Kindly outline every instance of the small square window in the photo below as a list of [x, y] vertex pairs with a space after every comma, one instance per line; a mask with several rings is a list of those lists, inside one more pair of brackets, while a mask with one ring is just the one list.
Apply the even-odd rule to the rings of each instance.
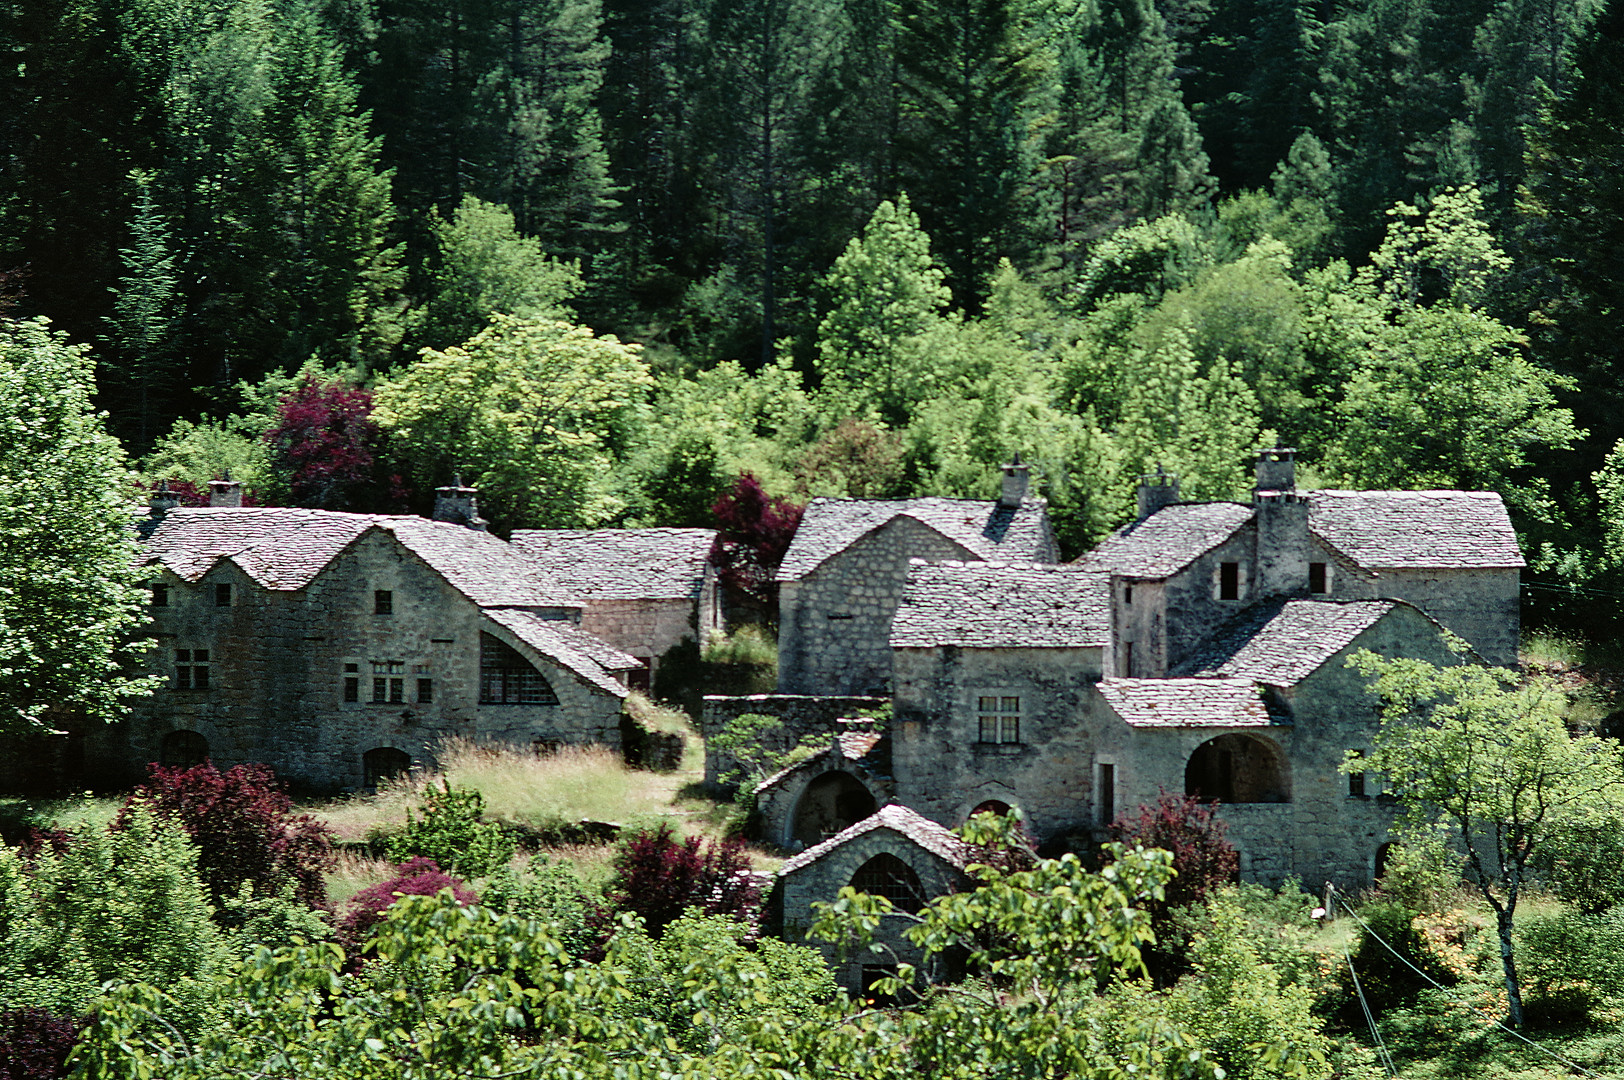
[[232, 605], [232, 585], [228, 584], [218, 584], [214, 586], [215, 594], [215, 602], [217, 607], [228, 607]]
[[151, 605], [155, 607], [169, 607], [170, 587], [166, 584], [156, 583], [151, 585]]
[[372, 703], [385, 703], [387, 700], [387, 687], [388, 679], [375, 676], [372, 681]]
[[1224, 562], [1220, 564], [1219, 589], [1219, 600], [1234, 600], [1239, 598], [1239, 564], [1235, 562]]
[[374, 590], [374, 613], [378, 615], [389, 615], [393, 613], [392, 590]]
[[978, 741], [985, 744], [1018, 744], [1020, 740], [1020, 697], [1008, 695], [985, 695], [977, 697]]
[[1329, 592], [1328, 585], [1327, 564], [1323, 562], [1311, 562], [1309, 566], [1308, 584], [1309, 592], [1313, 594], [1325, 594]]
[[417, 702], [421, 704], [433, 703], [433, 680], [429, 678], [419, 678], [416, 680], [417, 688]]
[[343, 680], [343, 702], [348, 703], [359, 703], [359, 689], [360, 681], [357, 675], [346, 675]]

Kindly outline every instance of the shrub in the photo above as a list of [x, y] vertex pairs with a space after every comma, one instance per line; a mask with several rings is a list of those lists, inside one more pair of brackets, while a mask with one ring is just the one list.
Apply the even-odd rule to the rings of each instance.
[[371, 930], [382, 921], [388, 909], [403, 896], [434, 896], [449, 888], [460, 905], [473, 904], [477, 899], [462, 880], [444, 873], [434, 860], [426, 858], [413, 858], [396, 867], [396, 877], [362, 890], [354, 895], [339, 928], [339, 938], [353, 955]]
[[[1379, 1012], [1414, 1003], [1422, 991], [1431, 988], [1434, 982], [1447, 986], [1456, 980], [1415, 925], [1415, 912], [1397, 903], [1378, 901], [1364, 906], [1358, 913], [1362, 923], [1358, 941], [1351, 955], [1352, 966], [1358, 977], [1359, 989], [1373, 1010]], [[1357, 993], [1345, 968], [1339, 976], [1347, 1021], [1351, 1024], [1362, 1022]]]
[[1385, 898], [1417, 912], [1437, 912], [1448, 908], [1462, 888], [1463, 857], [1449, 847], [1436, 826], [1401, 826], [1397, 838], [1389, 848], [1385, 868], [1377, 884], [1380, 894]]
[[307, 815], [293, 815], [292, 804], [269, 767], [262, 764], [239, 765], [223, 773], [208, 762], [188, 769], [149, 766], [149, 781], [130, 796], [114, 825], [122, 830], [139, 807], [176, 820], [198, 846], [198, 868], [216, 906], [222, 906], [247, 882], [258, 895], [278, 895], [285, 881], [292, 881], [299, 901], [313, 908], [325, 904], [324, 872], [332, 862], [331, 837], [326, 826]]
[[1215, 817], [1211, 806], [1187, 795], [1176, 795], [1163, 791], [1155, 804], [1140, 806], [1136, 814], [1120, 818], [1111, 826], [1112, 838], [1121, 842], [1165, 850], [1172, 854], [1175, 877], [1167, 886], [1163, 910], [1170, 910], [1204, 902], [1215, 890], [1236, 880], [1239, 867], [1239, 852], [1226, 840], [1226, 825]]
[[393, 860], [424, 859], [432, 860], [452, 873], [467, 877], [483, 877], [508, 862], [515, 850], [515, 845], [498, 823], [485, 820], [483, 797], [478, 790], [452, 787], [446, 779], [440, 788], [428, 787], [423, 793], [422, 817], [416, 817], [408, 810], [406, 828], [386, 840], [386, 853]]
[[1543, 879], [1557, 896], [1588, 914], [1598, 914], [1624, 900], [1624, 822], [1614, 818], [1601, 819], [1571, 825], [1552, 836], [1536, 857], [1535, 864]]
[[67, 1077], [67, 1057], [82, 1025], [80, 1021], [62, 1018], [40, 1009], [24, 1008], [0, 1011], [0, 1080], [57, 1080]]
[[668, 822], [655, 828], [642, 830], [622, 839], [615, 854], [609, 897], [617, 910], [637, 912], [643, 919], [650, 935], [657, 937], [688, 908], [696, 908], [706, 915], [724, 915], [753, 924], [759, 912], [760, 889], [738, 839], [704, 844], [698, 836], [677, 841]]
[[542, 859], [530, 861], [528, 867], [510, 864], [497, 870], [490, 880], [481, 899], [483, 906], [499, 912], [537, 920], [549, 926], [571, 956], [578, 959], [596, 954], [601, 944], [600, 928], [605, 922], [599, 901], [587, 891], [570, 864]]
[[1581, 1018], [1595, 1005], [1624, 999], [1624, 907], [1616, 907], [1600, 915], [1564, 911], [1553, 915], [1529, 917], [1517, 926], [1516, 953], [1519, 971], [1528, 993], [1530, 1015], [1553, 1017], [1567, 1012]]

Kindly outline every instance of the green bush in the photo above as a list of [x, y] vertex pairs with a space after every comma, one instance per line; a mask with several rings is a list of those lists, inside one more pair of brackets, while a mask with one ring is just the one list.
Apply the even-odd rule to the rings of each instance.
[[1552, 1022], [1583, 1019], [1595, 1006], [1624, 999], [1624, 905], [1595, 916], [1571, 911], [1525, 918], [1517, 927], [1516, 956], [1531, 1015], [1537, 1014]]
[[1359, 990], [1374, 1011], [1381, 1012], [1413, 1003], [1421, 992], [1432, 987], [1433, 982], [1448, 985], [1456, 981], [1414, 924], [1415, 912], [1399, 903], [1379, 901], [1364, 905], [1358, 913], [1363, 925], [1351, 958], [1358, 977], [1357, 991], [1345, 966], [1339, 976], [1343, 999], [1343, 1013], [1350, 1023], [1363, 1023], [1358, 997]]
[[599, 946], [600, 899], [588, 892], [570, 864], [537, 858], [524, 865], [511, 863], [498, 869], [491, 877], [481, 898], [482, 905], [494, 911], [537, 921], [545, 925], [555, 934], [570, 956], [578, 960], [592, 953]]
[[408, 809], [406, 827], [385, 841], [387, 855], [391, 860], [403, 863], [414, 858], [430, 858], [449, 873], [466, 878], [487, 876], [510, 860], [515, 850], [515, 844], [498, 823], [485, 820], [483, 798], [477, 790], [452, 787], [447, 779], [441, 788], [428, 787], [423, 793], [422, 816], [417, 818]]
[[1431, 825], [1401, 828], [1390, 848], [1383, 873], [1377, 884], [1379, 891], [1384, 898], [1417, 912], [1433, 912], [1445, 910], [1461, 890], [1463, 858], [1448, 846], [1439, 830]]
[[1303, 985], [1319, 995], [1328, 992], [1327, 977], [1321, 972], [1319, 954], [1308, 945], [1318, 930], [1312, 914], [1318, 901], [1301, 889], [1298, 879], [1292, 876], [1277, 890], [1256, 883], [1244, 882], [1222, 887], [1203, 905], [1177, 910], [1172, 916], [1176, 932], [1183, 938], [1214, 937], [1223, 919], [1238, 918], [1245, 930], [1245, 937], [1261, 963], [1272, 965], [1282, 985]]

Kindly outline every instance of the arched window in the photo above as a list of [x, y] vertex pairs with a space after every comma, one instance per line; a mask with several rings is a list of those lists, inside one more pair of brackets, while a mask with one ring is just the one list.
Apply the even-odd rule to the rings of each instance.
[[1186, 794], [1201, 799], [1214, 799], [1228, 803], [1290, 802], [1290, 785], [1283, 757], [1269, 740], [1242, 734], [1227, 734], [1203, 743], [1192, 755], [1186, 768]]
[[849, 773], [835, 771], [824, 774], [811, 782], [798, 803], [794, 817], [793, 837], [805, 845], [816, 844], [873, 814], [878, 808], [876, 800], [864, 785]]
[[176, 730], [168, 733], [163, 737], [160, 749], [159, 763], [164, 767], [186, 769], [202, 764], [209, 758], [209, 747], [206, 738], [196, 731], [184, 730]]
[[857, 891], [888, 898], [897, 910], [916, 914], [923, 906], [926, 898], [918, 875], [910, 866], [894, 855], [882, 852], [864, 863], [855, 873], [850, 883]]
[[366, 788], [376, 788], [380, 782], [406, 774], [410, 771], [412, 764], [411, 756], [398, 749], [390, 747], [378, 747], [363, 753], [363, 764]]
[[513, 648], [492, 635], [482, 632], [480, 636], [480, 704], [524, 704], [557, 706], [559, 702], [552, 688], [541, 674], [529, 661]]
[[972, 818], [980, 814], [986, 813], [1001, 817], [1008, 815], [1012, 809], [1009, 803], [999, 800], [992, 799], [983, 801], [971, 810], [968, 817]]

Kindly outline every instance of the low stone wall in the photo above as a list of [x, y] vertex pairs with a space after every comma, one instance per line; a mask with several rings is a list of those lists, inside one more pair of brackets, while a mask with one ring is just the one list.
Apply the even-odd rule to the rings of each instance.
[[720, 777], [734, 769], [738, 763], [729, 755], [721, 755], [714, 748], [713, 736], [728, 723], [740, 716], [753, 713], [772, 716], [781, 720], [783, 726], [766, 738], [768, 749], [781, 754], [800, 744], [806, 736], [827, 733], [831, 739], [839, 731], [838, 720], [883, 707], [891, 701], [888, 697], [758, 694], [742, 696], [705, 695], [701, 717], [701, 730], [706, 742], [705, 781], [712, 788], [721, 788]]

